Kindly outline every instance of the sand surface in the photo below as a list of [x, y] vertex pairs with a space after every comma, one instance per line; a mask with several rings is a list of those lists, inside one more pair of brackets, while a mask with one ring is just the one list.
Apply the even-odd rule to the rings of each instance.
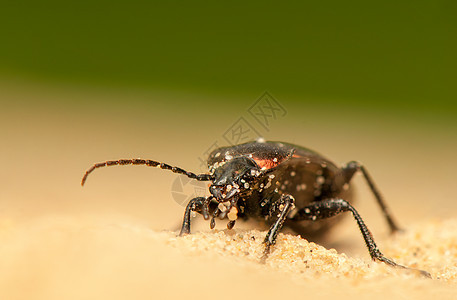
[[320, 298], [329, 299], [336, 295], [343, 299], [354, 297], [372, 299], [424, 299], [439, 295], [443, 299], [455, 299], [457, 286], [457, 219], [419, 223], [385, 242], [384, 252], [399, 263], [429, 271], [434, 279], [425, 279], [417, 273], [393, 268], [380, 263], [374, 263], [367, 259], [353, 258], [290, 234], [280, 234], [277, 245], [265, 264], [260, 264], [259, 259], [263, 251], [262, 240], [265, 233], [257, 230], [242, 230], [203, 232], [177, 238], [176, 232], [152, 230], [144, 225], [120, 216], [105, 217], [101, 216], [82, 216], [76, 217], [50, 216], [19, 225], [3, 220], [0, 229], [0, 295], [5, 299], [172, 299], [180, 297], [229, 299], [243, 295], [251, 297], [274, 298], [313, 295]]

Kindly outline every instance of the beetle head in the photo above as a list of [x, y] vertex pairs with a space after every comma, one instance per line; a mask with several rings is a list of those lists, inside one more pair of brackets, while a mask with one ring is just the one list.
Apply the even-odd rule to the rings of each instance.
[[254, 160], [245, 156], [238, 156], [240, 157], [235, 157], [216, 168], [214, 172], [215, 179], [210, 187], [210, 192], [217, 200], [222, 202], [227, 201], [231, 198], [249, 189], [251, 183], [257, 179], [261, 174], [261, 170]]

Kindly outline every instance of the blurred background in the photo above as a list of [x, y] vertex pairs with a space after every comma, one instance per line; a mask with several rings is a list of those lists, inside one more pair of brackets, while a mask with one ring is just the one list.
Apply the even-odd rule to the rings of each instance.
[[[207, 2], [96, 1], [65, 2], [44, 0], [5, 2], [0, 12], [0, 227], [7, 228], [45, 216], [63, 216], [83, 214], [118, 215], [134, 219], [155, 230], [177, 230], [183, 211], [183, 195], [193, 194], [197, 188], [179, 180], [173, 173], [141, 167], [120, 167], [96, 171], [83, 189], [79, 184], [84, 171], [94, 163], [110, 159], [143, 157], [162, 161], [196, 172], [206, 172], [202, 161], [215, 144], [222, 146], [262, 136], [269, 140], [282, 140], [315, 149], [339, 164], [352, 160], [362, 161], [375, 179], [400, 223], [407, 225], [424, 219], [454, 217], [457, 206], [454, 192], [457, 145], [457, 25], [455, 1], [386, 1], [375, 3], [360, 1], [288, 2], [279, 6], [273, 1]], [[375, 235], [387, 237], [387, 228], [363, 180], [355, 178], [359, 196], [357, 206]], [[331, 244], [351, 254], [368, 258], [353, 220], [348, 219]]]

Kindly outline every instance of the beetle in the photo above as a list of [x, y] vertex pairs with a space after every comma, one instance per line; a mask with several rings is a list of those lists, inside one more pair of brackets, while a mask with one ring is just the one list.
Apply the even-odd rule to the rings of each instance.
[[[118, 165], [144, 165], [169, 170], [175, 173], [182, 174], [199, 181], [210, 181], [208, 197], [197, 197], [190, 200], [185, 209], [180, 235], [190, 234], [192, 212], [200, 213], [206, 220], [210, 220], [211, 229], [215, 228], [215, 218], [228, 219], [227, 228], [232, 230], [237, 219], [246, 219], [253, 218], [266, 222], [270, 227], [264, 240], [265, 249], [262, 258], [264, 263], [277, 239], [279, 231], [285, 226], [303, 236], [322, 235], [337, 222], [338, 218], [332, 218], [344, 212], [350, 212], [356, 221], [372, 259], [399, 268], [410, 269], [384, 256], [376, 244], [372, 235], [360, 215], [351, 203], [353, 203], [353, 193], [350, 182], [356, 172], [361, 172], [373, 194], [389, 226], [391, 233], [399, 232], [400, 228], [395, 220], [365, 167], [357, 161], [352, 161], [340, 167], [313, 150], [283, 142], [268, 142], [261, 138], [255, 141], [237, 145], [219, 148], [211, 152], [207, 161], [209, 172], [205, 174], [197, 174], [157, 161], [145, 159], [124, 159], [107, 161], [95, 164], [87, 170], [80, 185], [84, 185], [89, 174], [97, 168]], [[423, 275], [431, 277], [426, 271], [418, 270]]]

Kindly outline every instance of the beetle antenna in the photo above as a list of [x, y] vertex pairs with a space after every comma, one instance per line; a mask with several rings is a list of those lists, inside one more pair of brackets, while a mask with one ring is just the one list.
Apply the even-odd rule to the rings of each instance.
[[139, 159], [121, 159], [119, 160], [112, 160], [94, 164], [91, 168], [87, 170], [81, 181], [81, 185], [84, 186], [85, 183], [89, 174], [95, 170], [95, 169], [107, 166], [124, 165], [144, 165], [152, 167], [158, 167], [162, 169], [169, 170], [175, 173], [186, 175], [190, 178], [195, 179], [199, 181], [210, 181], [214, 179], [214, 175], [208, 174], [197, 174], [190, 172], [184, 170], [178, 167], [171, 166], [167, 164], [158, 162], [153, 160]]

